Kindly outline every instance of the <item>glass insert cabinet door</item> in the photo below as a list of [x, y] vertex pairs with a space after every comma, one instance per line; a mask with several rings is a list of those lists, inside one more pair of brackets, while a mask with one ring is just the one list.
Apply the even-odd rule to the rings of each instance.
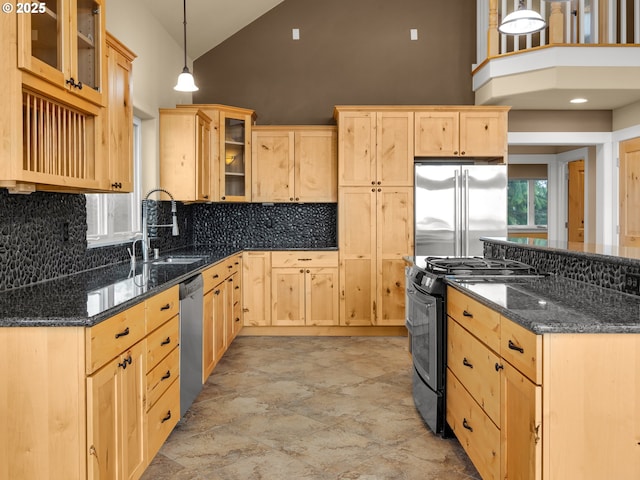
[[41, 78], [64, 88], [96, 104], [102, 105], [102, 68], [104, 52], [104, 0], [48, 0], [47, 2], [31, 3], [31, 13], [16, 13], [18, 21], [18, 66]]
[[250, 127], [251, 117], [243, 115], [233, 115], [222, 111], [220, 123], [222, 127], [221, 138], [221, 179], [220, 200], [225, 201], [250, 201], [250, 161], [248, 157], [250, 150], [247, 143], [250, 136]]

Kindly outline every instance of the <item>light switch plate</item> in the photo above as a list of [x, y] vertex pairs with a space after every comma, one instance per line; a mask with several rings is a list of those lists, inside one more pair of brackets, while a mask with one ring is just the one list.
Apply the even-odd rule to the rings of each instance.
[[293, 28], [292, 31], [292, 39], [295, 40], [299, 40], [300, 38], [300, 32], [298, 28]]
[[410, 29], [410, 38], [413, 42], [414, 41], [418, 39], [418, 30], [416, 29]]

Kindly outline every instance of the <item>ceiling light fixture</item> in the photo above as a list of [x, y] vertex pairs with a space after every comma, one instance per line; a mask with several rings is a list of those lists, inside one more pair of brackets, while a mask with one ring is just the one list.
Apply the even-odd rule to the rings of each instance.
[[525, 9], [524, 0], [520, 0], [518, 9], [512, 12], [505, 17], [498, 28], [500, 33], [508, 35], [523, 35], [535, 33], [542, 30], [546, 27], [546, 22], [539, 13], [533, 10]]
[[588, 101], [588, 99], [584, 98], [574, 98], [570, 100], [570, 103], [577, 104], [587, 103]]
[[186, 0], [183, 0], [183, 9], [184, 45], [184, 67], [182, 72], [179, 76], [176, 84], [173, 90], [184, 92], [193, 92], [198, 90], [193, 77], [189, 70], [187, 63], [187, 33], [186, 10]]

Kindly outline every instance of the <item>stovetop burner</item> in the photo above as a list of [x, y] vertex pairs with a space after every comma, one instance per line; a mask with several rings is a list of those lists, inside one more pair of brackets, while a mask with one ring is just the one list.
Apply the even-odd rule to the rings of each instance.
[[535, 269], [528, 265], [518, 261], [502, 259], [488, 259], [481, 257], [425, 257], [425, 270], [436, 274], [468, 276], [473, 275], [511, 275], [530, 274], [535, 273]]

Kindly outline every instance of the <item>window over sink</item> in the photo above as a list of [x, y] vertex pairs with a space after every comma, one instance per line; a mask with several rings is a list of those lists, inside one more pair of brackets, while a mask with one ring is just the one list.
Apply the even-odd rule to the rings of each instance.
[[86, 194], [87, 210], [87, 243], [89, 248], [129, 242], [136, 233], [140, 232], [141, 216], [141, 177], [140, 173], [141, 163], [141, 120], [134, 116], [133, 129], [133, 153], [134, 183], [133, 192], [129, 193], [101, 194]]

